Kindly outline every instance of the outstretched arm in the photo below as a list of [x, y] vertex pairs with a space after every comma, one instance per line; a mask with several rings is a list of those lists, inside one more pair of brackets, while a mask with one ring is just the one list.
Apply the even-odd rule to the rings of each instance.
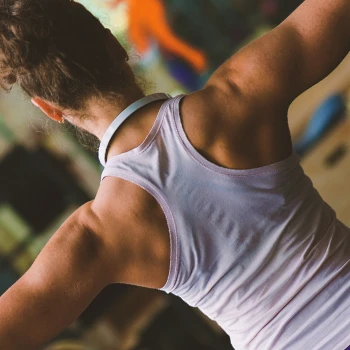
[[0, 298], [0, 339], [1, 349], [16, 350], [25, 350], [37, 349], [42, 346], [77, 319], [77, 318], [102, 289], [110, 283], [110, 278], [105, 259], [102, 253], [102, 242], [87, 224], [90, 221], [85, 219], [88, 212], [91, 217], [90, 203], [77, 210], [64, 224], [63, 224], [43, 250], [27, 273]]
[[300, 94], [327, 76], [343, 60], [350, 50], [350, 0], [307, 0], [280, 25], [261, 38], [251, 43], [226, 62], [212, 78], [209, 83], [217, 86], [224, 87], [228, 92], [234, 85], [234, 90], [239, 89], [247, 99], [255, 103], [252, 105], [269, 106], [280, 112], [281, 107], [288, 108], [289, 104]]
[[251, 43], [234, 55], [215, 72], [203, 90], [184, 100], [182, 107], [184, 118], [184, 126], [191, 141], [196, 149], [204, 152], [207, 157], [224, 166], [244, 169], [267, 165], [284, 159], [292, 153], [292, 145], [287, 118], [288, 109], [292, 101], [300, 94], [327, 76], [344, 58], [350, 50], [350, 0], [307, 0], [280, 25], [262, 37]]

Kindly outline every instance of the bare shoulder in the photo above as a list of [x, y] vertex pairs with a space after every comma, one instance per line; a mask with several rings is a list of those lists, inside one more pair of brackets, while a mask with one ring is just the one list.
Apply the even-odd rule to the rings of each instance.
[[50, 254], [62, 254], [63, 251], [68, 260], [74, 261], [75, 266], [86, 266], [87, 261], [94, 262], [99, 261], [102, 255], [103, 247], [103, 243], [94, 230], [96, 228], [91, 224], [96, 220], [92, 217], [91, 202], [89, 202], [77, 209], [61, 226], [53, 236], [46, 246], [47, 249], [40, 254], [45, 254], [45, 252], [50, 251]]
[[[103, 253], [103, 242], [88, 224], [84, 216], [90, 212], [90, 202], [76, 211], [64, 222], [43, 249], [25, 275], [3, 294], [0, 299], [0, 306], [1, 310], [0, 317], [0, 336], [2, 348], [10, 349], [37, 349], [42, 346], [74, 321], [100, 292], [105, 287], [112, 282], [108, 269], [107, 259]], [[37, 327], [37, 322], [32, 322], [39, 319], [41, 327]]]
[[292, 150], [291, 141], [287, 118], [287, 109], [276, 110], [272, 113], [279, 113], [280, 118], [270, 118], [271, 109], [268, 105], [264, 107], [250, 95], [245, 88], [228, 79], [225, 74], [226, 68], [222, 67], [204, 89], [184, 98], [180, 107], [180, 114], [185, 132], [190, 142], [197, 151], [208, 160], [222, 167], [234, 169], [249, 169], [267, 165], [280, 161], [288, 157]]
[[49, 272], [52, 266], [41, 262], [47, 260], [52, 261], [56, 260], [61, 262], [58, 269], [56, 266], [57, 274], [62, 273], [67, 279], [82, 273], [83, 271], [96, 278], [96, 283], [98, 283], [97, 279], [101, 279], [101, 283], [106, 285], [111, 282], [111, 276], [106, 268], [107, 262], [104, 256], [104, 242], [95, 230], [96, 217], [91, 209], [92, 202], [89, 202], [77, 209], [61, 226], [53, 236], [39, 255], [37, 259], [29, 270], [27, 275], [32, 275], [31, 279], [34, 280], [33, 276], [36, 275], [39, 277], [50, 273]]
[[327, 76], [349, 52], [349, 24], [348, 17], [350, 9], [349, 0], [328, 0], [324, 1], [310, 0], [304, 2], [280, 25], [244, 47], [227, 60], [212, 76], [203, 90], [186, 98], [182, 106], [182, 115], [185, 131], [196, 149], [206, 157], [222, 166], [236, 168], [248, 168], [266, 165], [282, 160], [292, 153], [292, 145], [288, 126], [287, 113], [291, 102], [300, 94]]
[[115, 278], [119, 282], [154, 288], [160, 288], [164, 286], [168, 276], [170, 260], [170, 243], [169, 232], [166, 219], [162, 209], [154, 197], [142, 188], [128, 181], [115, 177], [107, 177], [102, 181], [92, 207], [93, 211], [98, 218], [95, 222], [99, 226], [95, 229], [103, 239], [105, 243], [106, 255], [110, 257], [111, 264], [115, 267]]

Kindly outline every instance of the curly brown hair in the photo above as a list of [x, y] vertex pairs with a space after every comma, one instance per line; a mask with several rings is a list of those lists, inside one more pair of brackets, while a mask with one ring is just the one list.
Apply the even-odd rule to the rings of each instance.
[[99, 21], [81, 4], [71, 0], [0, 0], [0, 84], [5, 90], [9, 90], [16, 82], [31, 97], [38, 97], [56, 104], [63, 108], [75, 110], [81, 109], [88, 98], [95, 97], [113, 98], [125, 94], [128, 84], [134, 80], [133, 74], [125, 62], [128, 58], [127, 54], [121, 51], [120, 57], [113, 56], [107, 44], [110, 34]]

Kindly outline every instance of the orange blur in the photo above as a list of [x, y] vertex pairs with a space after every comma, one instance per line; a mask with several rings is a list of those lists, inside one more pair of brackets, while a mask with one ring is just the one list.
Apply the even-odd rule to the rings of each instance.
[[205, 72], [207, 65], [207, 60], [205, 54], [185, 42], [174, 33], [167, 22], [165, 8], [162, 0], [112, 0], [111, 5], [114, 6], [122, 2], [128, 1], [129, 11], [129, 37], [132, 42], [139, 53], [145, 54], [149, 48], [149, 38], [154, 38], [161, 47], [167, 51], [185, 60], [199, 73]]

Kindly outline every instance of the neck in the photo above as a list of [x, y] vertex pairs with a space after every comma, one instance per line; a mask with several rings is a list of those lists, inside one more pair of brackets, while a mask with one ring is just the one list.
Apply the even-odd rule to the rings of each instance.
[[118, 103], [106, 103], [106, 101], [101, 99], [94, 99], [89, 102], [87, 107], [86, 118], [68, 116], [66, 119], [71, 123], [77, 126], [78, 128], [83, 129], [94, 135], [101, 141], [105, 133], [110, 125], [120, 113], [130, 105], [144, 96], [141, 90], [139, 90], [130, 95], [121, 97], [118, 101]]

